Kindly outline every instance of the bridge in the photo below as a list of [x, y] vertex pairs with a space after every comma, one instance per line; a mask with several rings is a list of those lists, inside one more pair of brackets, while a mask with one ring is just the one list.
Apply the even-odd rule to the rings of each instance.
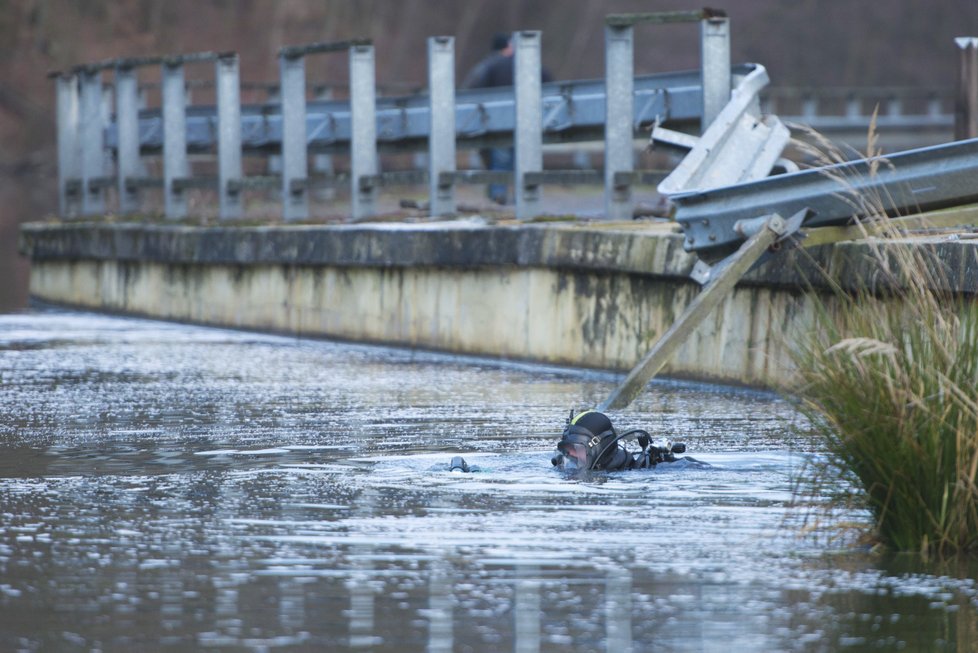
[[[147, 189], [162, 190], [165, 217], [175, 219], [187, 216], [190, 191], [203, 188], [217, 194], [221, 219], [241, 218], [245, 190], [278, 190], [284, 221], [308, 219], [311, 190], [348, 185], [352, 199], [351, 218], [357, 220], [376, 214], [378, 194], [389, 184], [428, 184], [431, 215], [450, 215], [456, 210], [455, 189], [459, 183], [516, 182], [516, 217], [527, 220], [541, 213], [541, 188], [549, 183], [605, 185], [605, 215], [611, 219], [631, 218], [635, 185], [659, 183], [664, 171], [635, 169], [635, 153], [654, 125], [696, 135], [714, 120], [739, 85], [752, 73], [767, 78], [758, 64], [730, 65], [729, 19], [721, 13], [706, 11], [610, 15], [606, 19], [606, 78], [539, 84], [541, 32], [515, 32], [515, 87], [456, 91], [454, 84], [454, 40], [446, 36], [428, 38], [428, 88], [424, 92], [390, 97], [377, 93], [373, 44], [366, 40], [286, 46], [278, 52], [280, 79], [264, 102], [242, 105], [238, 55], [210, 52], [170, 56], [123, 58], [93, 62], [56, 75], [60, 210], [63, 217], [98, 215], [111, 209], [122, 215], [139, 212]], [[757, 93], [765, 113], [783, 112], [784, 121], [805, 123], [831, 137], [866, 133], [873, 104], [883, 104], [875, 123], [879, 131], [942, 140], [955, 123], [945, 89], [833, 89], [828, 91], [764, 88]], [[665, 24], [691, 21], [700, 23], [701, 67], [699, 71], [635, 77], [633, 73], [634, 27], [641, 23]], [[311, 102], [304, 64], [309, 57], [346, 55], [351, 73], [347, 99], [329, 99], [330, 89], [319, 89]], [[603, 168], [556, 170], [543, 168], [544, 144], [603, 142]], [[457, 169], [458, 149], [512, 143], [517, 157], [514, 172]], [[381, 152], [410, 151], [426, 154], [424, 169], [381, 170]], [[160, 68], [160, 106], [147, 109], [137, 72], [148, 67]], [[206, 105], [192, 105], [190, 90], [211, 83], [216, 102]], [[272, 162], [261, 174], [245, 174], [243, 158], [265, 156]], [[335, 174], [326, 157], [337, 152], [350, 155], [349, 173]], [[187, 67], [197, 72], [212, 67], [213, 78], [186, 80]], [[146, 174], [154, 166], [163, 174]]]
[[[867, 98], [847, 92], [841, 115], [825, 115], [804, 92], [791, 99], [767, 92], [767, 71], [759, 64], [730, 65], [728, 17], [707, 11], [611, 15], [606, 18], [606, 79], [541, 84], [541, 32], [515, 32], [515, 86], [455, 93], [453, 38], [428, 38], [428, 93], [378, 98], [373, 47], [367, 40], [282, 47], [278, 103], [242, 104], [237, 54], [213, 53], [96, 62], [57, 76], [59, 169], [63, 216], [105, 214], [113, 189], [120, 214], [136, 213], [146, 188], [161, 188], [168, 220], [188, 217], [190, 189], [212, 189], [224, 220], [241, 218], [244, 191], [274, 187], [280, 195], [284, 222], [308, 219], [313, 188], [349, 184], [353, 221], [376, 215], [378, 195], [387, 183], [428, 183], [431, 218], [456, 214], [455, 185], [469, 181], [513, 181], [516, 219], [529, 222], [543, 213], [542, 187], [551, 183], [603, 184], [608, 227], [590, 225], [491, 227], [458, 222], [439, 225], [363, 226], [177, 228], [135, 224], [36, 225], [23, 229], [22, 250], [35, 260], [31, 291], [54, 301], [206, 322], [357, 338], [617, 368], [634, 352], [651, 344], [649, 352], [602, 406], [625, 406], [721, 301], [734, 306], [736, 282], [774, 251], [860, 238], [849, 223], [865, 216], [900, 230], [975, 224], [978, 195], [978, 38], [962, 44], [961, 88], [953, 121], [929, 95], [922, 113], [904, 112], [904, 98], [888, 92], [884, 111], [866, 111]], [[955, 127], [955, 142], [804, 170], [784, 154], [793, 136], [790, 127], [768, 109], [798, 99], [801, 119], [820, 117], [822, 129]], [[638, 23], [700, 22], [701, 70], [636, 78], [633, 70], [634, 28]], [[341, 54], [349, 57], [349, 98], [307, 100], [306, 57]], [[592, 142], [602, 136], [604, 170], [544, 170], [543, 144]], [[645, 183], [667, 198], [682, 237], [667, 224], [622, 227], [621, 220], [633, 218], [633, 189]], [[515, 148], [514, 172], [458, 171], [458, 149], [501, 144]], [[188, 107], [184, 69], [190, 64], [214, 66], [216, 104]], [[670, 172], [635, 168], [635, 146], [647, 141], [686, 153]], [[137, 71], [149, 65], [162, 69], [161, 107], [140, 110]], [[615, 306], [635, 309], [630, 318], [579, 328], [601, 310], [606, 298], [624, 288], [645, 288]], [[382, 171], [380, 151], [424, 151], [426, 170]], [[350, 173], [310, 175], [309, 156], [349, 152]], [[496, 307], [511, 300], [514, 287], [523, 291], [522, 326], [495, 322]], [[280, 157], [280, 174], [245, 174], [244, 154]], [[774, 265], [762, 301], [778, 304], [786, 272]], [[770, 330], [767, 310], [753, 311], [760, 294], [732, 312]], [[711, 351], [754, 337], [729, 338], [726, 330], [744, 327], [741, 318], [723, 326]], [[216, 161], [217, 175], [196, 174], [190, 157], [202, 153]], [[942, 249], [947, 261], [963, 261], [973, 247], [955, 240]], [[731, 378], [759, 379], [749, 355], [730, 369]], [[112, 70], [115, 113], [107, 116], [102, 74]], [[683, 277], [704, 287], [692, 302], [676, 295]], [[687, 363], [704, 374], [716, 374], [718, 360], [700, 360], [695, 349]], [[974, 292], [966, 265], [952, 282], [955, 291]], [[554, 333], [571, 333], [570, 350], [550, 351]], [[643, 326], [649, 315], [680, 315], [672, 325]], [[365, 332], [363, 302], [371, 302], [378, 330]], [[162, 161], [162, 175], [148, 175], [152, 158]], [[869, 211], [861, 209], [860, 196], [879, 200]], [[584, 281], [580, 288], [569, 283], [568, 269]], [[482, 316], [473, 323], [454, 319], [469, 314]], [[863, 255], [851, 248], [853, 270]], [[389, 316], [410, 307], [392, 326]]]

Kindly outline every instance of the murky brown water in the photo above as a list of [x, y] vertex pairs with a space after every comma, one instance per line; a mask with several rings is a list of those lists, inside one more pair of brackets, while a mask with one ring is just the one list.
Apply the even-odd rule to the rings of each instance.
[[[813, 451], [803, 437], [791, 435], [796, 413], [772, 395], [703, 385], [659, 382], [616, 422], [621, 426], [643, 426], [688, 442], [690, 454], [712, 464], [570, 478], [552, 470], [548, 458], [568, 408], [597, 402], [613, 387], [615, 376], [73, 313], [47, 311], [0, 317], [0, 650], [221, 650], [536, 651], [699, 651], [972, 650], [978, 640], [978, 586], [973, 565], [924, 565], [909, 559], [877, 559], [826, 539], [800, 535], [803, 509], [791, 507], [793, 473]], [[456, 475], [441, 468], [457, 452], [483, 471]]]

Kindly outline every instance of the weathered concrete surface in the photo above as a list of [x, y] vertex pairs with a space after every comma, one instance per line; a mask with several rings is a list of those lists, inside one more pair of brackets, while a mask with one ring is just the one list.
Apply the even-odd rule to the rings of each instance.
[[[579, 226], [558, 224], [487, 227], [460, 222], [425, 225], [312, 227], [212, 228], [94, 224], [30, 224], [21, 231], [21, 251], [32, 258], [31, 293], [35, 298], [54, 303], [206, 324], [383, 343], [604, 369], [627, 370], [639, 360], [700, 290], [686, 278], [696, 259], [682, 251], [682, 239], [666, 225]], [[689, 338], [664, 374], [755, 385], [769, 385], [791, 377], [784, 339], [811, 326], [813, 308], [802, 295], [794, 265], [789, 257], [776, 259], [751, 274]], [[802, 265], [860, 270], [866, 248], [850, 244], [826, 248]], [[974, 248], [961, 243], [946, 243], [961, 275], [954, 285], [977, 289]]]

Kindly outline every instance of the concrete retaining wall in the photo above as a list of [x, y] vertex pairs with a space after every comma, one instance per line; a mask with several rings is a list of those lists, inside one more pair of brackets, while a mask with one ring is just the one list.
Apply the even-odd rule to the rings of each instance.
[[[544, 225], [480, 227], [463, 222], [432, 225], [244, 228], [206, 228], [126, 225], [34, 224], [23, 227], [21, 250], [32, 258], [31, 293], [36, 298], [53, 303], [189, 322], [390, 344], [603, 369], [627, 370], [644, 354], [700, 289], [686, 278], [695, 260], [681, 249], [682, 239], [665, 225], [648, 227]], [[751, 385], [770, 385], [791, 376], [784, 340], [812, 325], [812, 308], [796, 286], [798, 270], [790, 257], [781, 257], [743, 282], [680, 349], [666, 374]], [[863, 265], [859, 247], [824, 248], [813, 262], [838, 269]]]

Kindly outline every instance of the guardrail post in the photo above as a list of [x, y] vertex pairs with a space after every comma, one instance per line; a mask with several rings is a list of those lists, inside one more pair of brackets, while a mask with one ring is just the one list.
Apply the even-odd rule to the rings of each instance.
[[701, 56], [703, 99], [703, 111], [701, 125], [701, 131], [706, 130], [730, 99], [731, 89], [730, 27], [728, 18], [723, 16], [708, 16], [701, 21]]
[[955, 117], [955, 139], [960, 140], [978, 137], [978, 37], [963, 37], [954, 39], [960, 52]]
[[439, 181], [440, 172], [456, 172], [454, 57], [454, 38], [446, 36], [428, 38], [429, 108], [429, 154], [428, 158], [430, 210], [431, 216], [441, 216], [455, 213], [455, 198], [454, 185], [441, 185]]
[[298, 55], [280, 54], [280, 67], [282, 127], [282, 185], [283, 219], [287, 221], [307, 219], [309, 214], [307, 185], [308, 181], [307, 176], [306, 93], [304, 56]]
[[541, 31], [520, 31], [513, 34], [513, 41], [515, 62], [514, 81], [516, 121], [515, 142], [515, 165], [514, 188], [516, 203], [516, 218], [522, 220], [534, 217], [540, 213], [540, 186], [529, 186], [524, 183], [524, 178], [527, 173], [542, 171], [542, 114], [541, 79]]
[[236, 189], [232, 191], [229, 187], [229, 181], [243, 178], [242, 155], [239, 64], [238, 55], [231, 53], [219, 57], [216, 62], [215, 69], [217, 91], [218, 141], [219, 215], [220, 219], [233, 219], [242, 217], [242, 192]]
[[127, 186], [126, 179], [140, 175], [140, 146], [139, 142], [138, 107], [139, 97], [137, 76], [134, 68], [125, 66], [116, 66], [114, 73], [116, 98], [117, 154], [117, 189], [120, 214], [130, 214], [139, 210], [139, 195], [137, 189]]
[[898, 118], [902, 117], [903, 109], [902, 99], [898, 96], [894, 95], [888, 98], [886, 104], [886, 115], [892, 118]]
[[59, 202], [59, 213], [64, 218], [72, 217], [77, 214], [79, 207], [78, 190], [69, 190], [69, 180], [77, 180], [80, 176], [80, 154], [78, 137], [79, 119], [79, 106], [78, 75], [59, 74], [56, 79], [57, 131]]
[[631, 173], [634, 169], [633, 134], [634, 112], [634, 28], [630, 25], [605, 25], [606, 98], [605, 145], [605, 213], [609, 220], [631, 220], [633, 211], [631, 185], [615, 185], [615, 174], [621, 172]]
[[105, 177], [104, 136], [102, 93], [102, 76], [100, 70], [83, 70], [79, 75], [81, 84], [80, 93], [80, 130], [79, 139], [80, 147], [81, 211], [82, 215], [95, 215], [105, 213], [105, 196], [104, 189], [99, 182]]
[[814, 94], [810, 92], [806, 92], [803, 96], [801, 113], [803, 119], [806, 123], [810, 123], [814, 121], [818, 118], [818, 101]]
[[181, 61], [165, 61], [162, 66], [163, 140], [164, 186], [164, 210], [166, 218], [175, 219], [186, 217], [188, 208], [185, 190], [174, 181], [189, 177], [189, 166], [186, 144], [186, 117], [184, 67]]
[[856, 93], [850, 93], [846, 99], [846, 117], [851, 120], [857, 119], [862, 116], [861, 100]]
[[349, 48], [351, 130], [351, 180], [352, 216], [354, 220], [375, 214], [377, 193], [376, 176], [378, 172], [378, 163], [376, 137], [376, 98], [374, 49], [373, 45], [359, 44]]

